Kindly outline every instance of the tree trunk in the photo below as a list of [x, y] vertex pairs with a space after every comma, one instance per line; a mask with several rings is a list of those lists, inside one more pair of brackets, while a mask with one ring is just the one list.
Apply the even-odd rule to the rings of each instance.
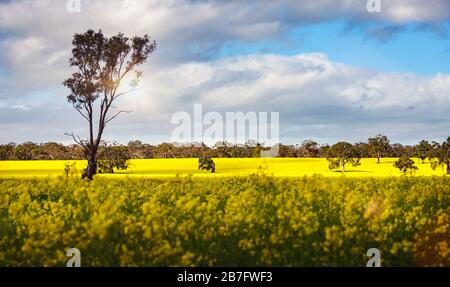
[[380, 155], [378, 152], [377, 157], [377, 163], [380, 164]]
[[91, 181], [96, 173], [97, 173], [97, 167], [96, 152], [94, 151], [90, 151], [88, 154], [87, 158], [88, 162], [88, 166], [83, 177], [86, 178]]
[[344, 161], [341, 160], [341, 163], [342, 173], [345, 173], [345, 165]]
[[447, 165], [447, 175], [450, 175], [450, 162], [448, 162]]

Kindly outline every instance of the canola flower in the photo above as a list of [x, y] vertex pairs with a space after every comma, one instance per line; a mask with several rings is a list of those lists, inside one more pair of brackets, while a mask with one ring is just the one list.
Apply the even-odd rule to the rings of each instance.
[[[116, 171], [114, 175], [103, 174], [99, 177], [118, 177], [151, 178], [164, 179], [173, 178], [177, 175], [192, 175], [196, 177], [225, 177], [249, 175], [256, 173], [260, 167], [264, 167], [273, 175], [279, 177], [300, 177], [319, 174], [325, 177], [339, 177], [343, 174], [338, 170], [328, 170], [329, 162], [324, 158], [220, 158], [214, 159], [216, 166], [216, 173], [212, 175], [207, 172], [198, 170], [198, 159], [191, 158], [175, 159], [139, 159], [130, 161], [128, 169], [124, 171]], [[67, 164], [74, 164], [78, 170], [86, 169], [87, 161], [38, 160], [36, 161], [0, 161], [0, 178], [13, 178], [32, 179], [36, 177], [45, 178], [49, 176], [58, 177]], [[379, 165], [376, 158], [365, 158], [361, 160], [362, 165], [357, 167], [347, 166], [346, 177], [391, 177], [402, 176], [402, 172], [393, 166], [397, 158], [383, 158]], [[429, 162], [422, 163], [420, 159], [415, 159], [418, 170], [413, 173], [417, 176], [438, 176], [445, 175], [446, 171], [443, 165], [434, 171]]]
[[250, 176], [202, 178], [185, 177], [167, 180], [128, 178], [97, 178], [91, 182], [81, 181], [77, 176], [27, 180], [8, 179], [0, 180], [0, 266], [64, 266], [67, 261], [66, 252], [70, 247], [81, 250], [82, 266], [365, 266], [367, 248], [380, 248], [383, 266], [450, 266], [450, 178], [446, 177], [338, 178], [327, 178], [320, 176], [297, 178], [276, 178], [261, 172]]

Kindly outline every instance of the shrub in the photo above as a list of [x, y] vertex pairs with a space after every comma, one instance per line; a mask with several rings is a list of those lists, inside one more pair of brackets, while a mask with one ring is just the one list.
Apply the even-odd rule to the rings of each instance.
[[406, 173], [409, 171], [419, 170], [418, 169], [418, 168], [415, 164], [414, 160], [413, 160], [406, 156], [402, 156], [394, 163], [394, 167], [398, 168], [401, 172]]
[[121, 170], [126, 170], [128, 167], [128, 163], [130, 159], [128, 152], [126, 147], [122, 146], [107, 146], [102, 148], [99, 152], [97, 165], [98, 169], [98, 173], [114, 173], [114, 169]]
[[211, 173], [215, 173], [216, 171], [216, 167], [214, 161], [209, 157], [202, 157], [200, 158], [199, 159], [199, 167], [197, 167], [201, 170], [204, 170], [211, 171]]

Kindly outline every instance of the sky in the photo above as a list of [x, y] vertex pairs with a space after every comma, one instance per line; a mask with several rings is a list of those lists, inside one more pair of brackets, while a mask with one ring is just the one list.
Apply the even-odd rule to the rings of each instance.
[[138, 90], [122, 98], [117, 105], [133, 112], [119, 117], [107, 127], [104, 138], [124, 143], [135, 139], [154, 144], [168, 141], [175, 126], [170, 123], [173, 114], [180, 111], [192, 114], [194, 104], [202, 104], [205, 111], [230, 112], [278, 112], [280, 116], [280, 142], [294, 144], [310, 138], [324, 144], [340, 141], [358, 142], [380, 133], [385, 134], [394, 142], [413, 144], [422, 139], [444, 141], [450, 134], [450, 0], [380, 0], [380, 10], [371, 13], [367, 8], [367, 0], [257, 0], [239, 1], [165, 0], [80, 0], [80, 10], [68, 9], [66, 0], [0, 0], [0, 143], [33, 141], [38, 142], [54, 141], [68, 143], [72, 140], [63, 134], [71, 131], [85, 138], [88, 125], [67, 101], [68, 91], [61, 83], [74, 72], [69, 66], [72, 36], [90, 29], [101, 30], [108, 36], [121, 32], [129, 36], [148, 35], [157, 42], [157, 49], [142, 68], [143, 77]]

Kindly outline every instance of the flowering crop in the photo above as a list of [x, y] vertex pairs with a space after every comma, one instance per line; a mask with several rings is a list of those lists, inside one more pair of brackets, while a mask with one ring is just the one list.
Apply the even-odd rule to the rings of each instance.
[[0, 179], [0, 266], [65, 266], [66, 252], [70, 247], [81, 250], [82, 266], [365, 266], [367, 248], [381, 249], [382, 266], [450, 266], [450, 177], [328, 178], [320, 176], [297, 178], [278, 178], [259, 173], [253, 175], [238, 177], [195, 178], [187, 177], [168, 180], [129, 178], [98, 178], [89, 183], [75, 178], [54, 178], [27, 180]]

